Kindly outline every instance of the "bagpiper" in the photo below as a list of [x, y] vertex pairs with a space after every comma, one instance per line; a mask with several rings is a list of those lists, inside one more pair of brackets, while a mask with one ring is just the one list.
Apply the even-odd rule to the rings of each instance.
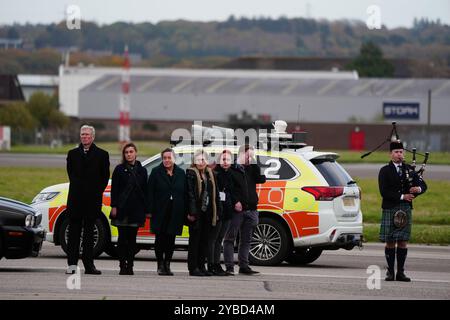
[[[427, 190], [427, 186], [422, 177], [423, 170], [415, 171], [415, 152], [413, 162], [414, 166], [409, 165], [404, 162], [404, 148], [402, 143], [398, 140], [390, 143], [390, 156], [391, 160], [388, 164], [381, 168], [378, 176], [379, 190], [382, 197], [382, 217], [379, 237], [381, 242], [386, 243], [385, 250], [385, 257], [388, 265], [385, 281], [398, 281], [409, 282], [412, 280], [405, 275], [404, 268], [408, 250], [407, 246], [411, 233], [413, 201], [416, 197], [422, 194]], [[397, 274], [394, 273], [395, 257], [397, 257]]]

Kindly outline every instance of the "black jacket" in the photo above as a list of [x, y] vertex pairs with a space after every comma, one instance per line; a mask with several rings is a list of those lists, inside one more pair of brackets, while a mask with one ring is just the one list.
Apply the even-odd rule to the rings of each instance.
[[69, 151], [67, 157], [67, 171], [70, 181], [67, 205], [68, 212], [73, 217], [93, 216], [98, 215], [101, 211], [103, 193], [108, 183], [110, 173], [109, 168], [109, 153], [92, 144], [87, 154], [84, 154], [83, 146], [81, 143], [78, 147]]
[[240, 201], [244, 210], [256, 210], [258, 202], [258, 196], [256, 190], [256, 184], [261, 184], [266, 182], [266, 178], [265, 175], [261, 175], [261, 171], [260, 167], [256, 164], [251, 164], [247, 166], [240, 165], [235, 163], [231, 168], [232, 169], [233, 193], [233, 198], [234, 204]]
[[[391, 209], [397, 206], [401, 203], [405, 203], [410, 204], [412, 209], [412, 203], [404, 200], [400, 200], [402, 194], [406, 194], [410, 193], [409, 188], [406, 177], [406, 169], [411, 167], [409, 165], [403, 164], [402, 167], [402, 178], [400, 178], [398, 174], [395, 166], [392, 161], [389, 164], [381, 168], [379, 174], [378, 178], [379, 186], [379, 190], [382, 197], [382, 209]], [[412, 186], [419, 186], [422, 190], [421, 195], [427, 190], [427, 186], [425, 182], [421, 179], [414, 172]], [[415, 196], [419, 196], [416, 193]]]
[[[126, 217], [128, 218], [128, 222], [143, 225], [145, 222], [146, 215], [149, 211], [147, 197], [147, 171], [138, 160], [133, 168], [134, 176], [129, 165], [121, 164], [117, 165], [112, 175], [111, 196], [111, 207], [117, 207], [117, 220], [122, 220]], [[132, 189], [130, 189], [129, 185], [130, 179], [132, 182]]]
[[[174, 165], [172, 180], [168, 177], [165, 168], [162, 163], [160, 165], [153, 169], [148, 180], [148, 197], [150, 206], [151, 220], [150, 228], [153, 233], [158, 233], [162, 231], [172, 235], [181, 235], [183, 230], [183, 226], [187, 212], [186, 207], [186, 179], [185, 172], [176, 165]], [[172, 195], [172, 207], [170, 213], [170, 220], [167, 225], [167, 230], [161, 230], [171, 197]]]
[[[194, 169], [188, 168], [186, 171], [187, 193], [188, 199], [188, 214], [195, 216], [199, 219], [205, 219], [209, 222], [214, 226], [218, 220], [222, 219], [222, 205], [220, 200], [219, 191], [217, 187], [217, 179], [213, 171], [211, 169], [212, 176], [206, 170], [207, 181], [208, 185], [207, 186], [208, 190], [207, 190], [209, 198], [209, 204], [206, 212], [202, 212], [202, 199], [201, 194], [203, 193], [204, 189], [203, 183], [201, 183], [201, 189], [199, 193], [199, 191], [197, 174], [196, 174]], [[216, 222], [213, 221], [214, 209], [216, 213]], [[215, 193], [213, 196], [213, 182], [215, 185]], [[214, 197], [216, 201], [214, 203]]]
[[234, 205], [235, 201], [233, 199], [233, 182], [232, 177], [231, 168], [226, 171], [219, 165], [217, 165], [214, 170], [216, 174], [219, 193], [224, 191], [225, 195], [225, 201], [221, 201], [222, 205], [222, 216], [223, 220], [228, 220], [232, 218], [232, 214], [235, 210], [234, 209]]

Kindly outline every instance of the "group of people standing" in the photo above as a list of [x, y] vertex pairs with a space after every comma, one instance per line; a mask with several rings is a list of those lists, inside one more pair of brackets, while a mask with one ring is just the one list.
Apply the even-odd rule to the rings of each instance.
[[[147, 216], [151, 219], [151, 230], [155, 235], [155, 252], [157, 260], [157, 271], [159, 275], [173, 275], [170, 266], [175, 246], [175, 238], [182, 233], [184, 224], [189, 226], [188, 268], [190, 276], [234, 275], [234, 245], [238, 232], [240, 237], [238, 255], [239, 273], [246, 274], [259, 273], [250, 268], [248, 259], [252, 234], [258, 220], [256, 185], [266, 181], [254, 159], [254, 149], [248, 145], [240, 146], [235, 164], [231, 152], [225, 149], [216, 161], [212, 161], [207, 153], [201, 149], [195, 152], [191, 166], [185, 172], [175, 164], [176, 153], [169, 148], [161, 152], [161, 164], [152, 170], [149, 177], [147, 171], [137, 159], [137, 147], [132, 143], [128, 143], [122, 149], [122, 163], [115, 168], [112, 178], [110, 218], [119, 231], [118, 248], [121, 275], [132, 275], [138, 227], [143, 227]], [[82, 260], [85, 267], [85, 274], [102, 274], [94, 265], [94, 223], [101, 211], [103, 194], [109, 179], [109, 154], [94, 144], [95, 130], [92, 126], [83, 125], [80, 130], [80, 143], [78, 147], [69, 151], [67, 158], [67, 171], [70, 182], [67, 206], [69, 221], [67, 274], [76, 273], [80, 250], [80, 238], [82, 234]], [[412, 281], [403, 273], [407, 254], [407, 244], [410, 238], [412, 221], [412, 201], [427, 190], [427, 185], [419, 175], [404, 164], [404, 147], [400, 141], [390, 143], [390, 163], [380, 170], [378, 179], [380, 193], [383, 198], [380, 241], [386, 243], [385, 252], [387, 267], [386, 281]], [[220, 262], [222, 244], [226, 270], [222, 269]], [[393, 269], [397, 257], [397, 274]]]
[[[173, 275], [170, 266], [175, 247], [176, 236], [182, 234], [184, 224], [189, 227], [188, 268], [190, 276], [219, 276], [234, 275], [234, 244], [238, 234], [240, 238], [238, 252], [239, 274], [253, 274], [258, 273], [249, 267], [250, 242], [254, 228], [258, 223], [256, 184], [264, 183], [266, 180], [254, 158], [254, 149], [249, 145], [240, 146], [235, 164], [232, 153], [226, 149], [215, 159], [210, 159], [210, 155], [204, 150], [200, 149], [194, 153], [191, 166], [184, 171], [176, 163], [176, 154], [170, 147], [161, 152], [161, 163], [151, 171], [150, 175], [137, 159], [138, 148], [132, 143], [126, 143], [122, 150], [122, 163], [116, 166], [112, 175], [111, 196], [111, 223], [119, 229], [118, 248], [120, 275], [132, 275], [138, 228], [144, 226], [146, 217], [150, 217], [150, 227], [155, 236], [155, 251], [158, 275]], [[67, 164], [70, 181], [69, 201], [71, 197], [84, 206], [75, 206], [68, 201], [69, 221], [70, 225], [68, 242], [69, 252], [67, 273], [74, 273], [78, 260], [80, 235], [81, 225], [89, 231], [83, 231], [83, 244], [82, 257], [86, 274], [102, 274], [95, 267], [93, 261], [93, 240], [85, 238], [92, 234], [94, 219], [101, 210], [101, 197], [109, 176], [109, 158], [107, 153], [93, 144], [95, 133], [94, 127], [84, 126], [80, 130], [81, 145], [69, 152]], [[88, 182], [83, 181], [91, 173], [91, 181], [97, 179], [98, 188], [93, 191], [90, 187], [91, 196], [96, 201], [88, 202], [82, 200], [87, 194]], [[226, 269], [222, 268], [220, 261], [222, 247]], [[73, 162], [79, 163], [77, 173], [72, 170]], [[91, 212], [84, 220], [84, 212]], [[103, 177], [96, 177], [101, 172]], [[77, 161], [72, 160], [76, 154]]]

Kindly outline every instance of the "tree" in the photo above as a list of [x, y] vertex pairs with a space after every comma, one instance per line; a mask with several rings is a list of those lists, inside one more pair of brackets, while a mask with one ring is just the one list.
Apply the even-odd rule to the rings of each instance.
[[49, 129], [56, 128], [60, 129], [65, 127], [69, 124], [69, 120], [67, 116], [66, 116], [58, 110], [58, 101], [56, 96], [50, 96], [42, 92], [35, 92], [30, 98], [27, 104], [27, 108], [31, 114], [36, 120], [39, 128], [42, 129]]
[[12, 103], [2, 107], [0, 107], [0, 125], [4, 125], [9, 126], [14, 129], [19, 129], [30, 130], [34, 128], [36, 124], [35, 120], [29, 111], [26, 107], [24, 103]]
[[360, 54], [353, 60], [353, 62], [347, 65], [347, 69], [357, 70], [360, 76], [365, 77], [392, 77], [394, 73], [394, 66], [390, 62], [383, 58], [383, 54], [381, 49], [377, 45], [370, 41], [369, 42], [363, 43], [360, 50]]
[[13, 27], [12, 27], [8, 30], [7, 34], [7, 38], [10, 39], [19, 39], [20, 37], [20, 36], [17, 30]]
[[18, 102], [14, 103], [11, 103], [4, 106], [0, 106], [0, 125], [5, 125], [11, 127], [11, 136], [13, 144], [18, 143], [29, 142], [33, 141], [34, 133], [34, 129], [36, 126], [36, 121], [28, 110], [23, 102]]

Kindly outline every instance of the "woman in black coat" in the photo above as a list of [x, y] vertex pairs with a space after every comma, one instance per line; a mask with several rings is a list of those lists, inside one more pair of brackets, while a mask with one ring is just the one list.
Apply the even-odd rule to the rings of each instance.
[[147, 171], [137, 159], [137, 147], [132, 143], [128, 143], [123, 147], [122, 154], [122, 163], [116, 166], [112, 176], [111, 199], [111, 206], [112, 208], [110, 216], [112, 225], [116, 226], [119, 232], [118, 245], [118, 249], [120, 265], [120, 275], [133, 275], [134, 256], [136, 251], [136, 240], [138, 228], [144, 225], [146, 216], [148, 209], [146, 198], [147, 188]]
[[212, 259], [214, 244], [214, 237], [217, 223], [220, 219], [221, 211], [221, 205], [217, 185], [217, 181], [213, 172], [208, 166], [208, 155], [204, 150], [199, 150], [194, 154], [192, 166], [186, 170], [186, 174], [188, 201], [189, 239], [188, 254], [188, 267], [190, 275], [195, 276], [210, 276], [214, 274], [205, 269], [205, 258], [208, 257], [208, 263], [212, 263]]
[[148, 180], [148, 196], [150, 207], [151, 224], [150, 225], [151, 230], [155, 235], [155, 253], [157, 260], [157, 271], [159, 275], [174, 275], [170, 269], [170, 263], [174, 252], [176, 235], [181, 235], [186, 215], [186, 193], [185, 189], [186, 185], [185, 175], [184, 171], [175, 164], [175, 154], [173, 150], [169, 148], [161, 152], [162, 163], [157, 167], [153, 169]]

